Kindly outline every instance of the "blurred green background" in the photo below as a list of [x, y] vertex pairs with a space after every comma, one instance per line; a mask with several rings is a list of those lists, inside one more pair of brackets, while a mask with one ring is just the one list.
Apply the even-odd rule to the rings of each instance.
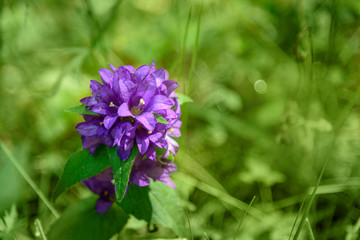
[[[183, 107], [181, 148], [176, 158], [179, 171], [172, 175], [186, 207], [190, 227], [189, 235], [196, 239], [291, 239], [296, 235], [301, 239], [358, 239], [360, 226], [360, 70], [360, 1], [354, 0], [160, 0], [57, 1], [37, 0], [24, 1], [0, 0], [0, 139], [4, 147], [0, 153], [0, 236], [12, 236], [16, 239], [42, 239], [34, 222], [40, 222], [45, 233], [55, 218], [17, 170], [10, 158], [19, 162], [45, 195], [50, 197], [69, 155], [82, 147], [80, 137], [74, 126], [82, 120], [81, 116], [63, 110], [78, 105], [79, 99], [89, 95], [89, 79], [101, 80], [96, 70], [113, 65], [149, 65], [153, 59], [158, 67], [170, 70], [170, 78], [180, 83], [179, 92], [191, 96], [194, 102]], [[160, 228], [159, 233], [147, 233], [145, 223], [132, 219], [124, 230], [112, 239], [130, 239], [174, 236], [171, 232]], [[68, 206], [91, 194], [89, 190], [78, 184], [60, 197], [54, 206], [61, 213]]]

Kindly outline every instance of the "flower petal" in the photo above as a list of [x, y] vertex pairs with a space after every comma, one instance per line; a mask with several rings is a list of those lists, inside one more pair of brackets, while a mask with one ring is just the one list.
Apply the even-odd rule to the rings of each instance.
[[131, 81], [131, 77], [130, 76], [126, 77], [127, 76], [122, 77], [120, 76], [119, 82], [120, 92], [121, 93], [119, 93], [122, 99], [126, 102], [128, 102], [130, 98], [134, 93], [136, 89], [136, 87], [135, 83]]
[[[135, 69], [133, 66], [129, 65], [124, 65], [126, 66], [121, 67], [127, 69], [130, 73], [134, 73]], [[120, 66], [119, 69], [120, 71]]]
[[99, 127], [99, 125], [97, 125], [92, 122], [82, 122], [77, 125], [77, 132], [82, 135], [85, 136], [91, 136], [96, 135]]
[[141, 171], [137, 170], [133, 170], [130, 177], [130, 181], [134, 184], [142, 187], [150, 184], [150, 181], [147, 175]]
[[171, 177], [166, 177], [168, 178], [162, 178], [158, 181], [164, 182], [163, 183], [170, 187], [174, 189], [176, 189], [176, 184], [169, 178]]
[[167, 92], [167, 96], [168, 96], [173, 92], [174, 92], [175, 89], [178, 88], [179, 84], [175, 81], [169, 80], [165, 80], [167, 81], [163, 81], [162, 84], [166, 86]]
[[116, 98], [114, 93], [112, 89], [109, 87], [105, 85], [101, 88], [100, 93], [100, 95], [103, 101], [107, 103], [114, 102], [115, 102]]
[[103, 214], [107, 211], [109, 210], [113, 203], [113, 202], [100, 198], [99, 198], [96, 203], [96, 212], [99, 214]]
[[165, 137], [167, 142], [168, 142], [168, 151], [172, 152], [175, 155], [177, 152], [179, 148], [179, 144], [173, 139], [167, 136]]
[[87, 97], [89, 98], [84, 99], [86, 98], [81, 99], [81, 102], [86, 104], [87, 107], [90, 107], [96, 104], [97, 102], [95, 98], [96, 97]]
[[112, 80], [114, 75], [115, 74], [110, 71], [111, 70], [105, 69], [101, 69], [98, 71], [101, 77], [103, 83], [108, 85], [111, 86], [112, 86]]
[[100, 83], [94, 80], [90, 80], [90, 91], [94, 97], [98, 96], [99, 94], [99, 92], [101, 88], [103, 85]]
[[112, 112], [108, 104], [104, 103], [99, 103], [95, 104], [95, 105], [91, 107], [91, 111], [92, 111], [99, 114], [104, 115], [111, 114]]
[[109, 115], [105, 117], [103, 123], [104, 123], [104, 127], [107, 129], [110, 129], [116, 121], [118, 118], [118, 116]]
[[[137, 89], [136, 96], [143, 99], [146, 105], [147, 104], [151, 101], [151, 99], [155, 94], [157, 87], [155, 78], [149, 78], [148, 81], [141, 82]], [[133, 103], [136, 104], [138, 103]]]
[[168, 136], [175, 137], [180, 137], [181, 135], [180, 128], [182, 124], [183, 123], [179, 120], [177, 121], [172, 125], [171, 126], [171, 131], [168, 131], [167, 134]]
[[117, 149], [117, 153], [121, 160], [125, 161], [130, 155], [131, 151], [131, 149], [127, 149], [126, 151], [123, 147], [119, 147], [118, 145]]
[[83, 104], [87, 104], [87, 102], [93, 97], [85, 97], [83, 98], [79, 101]]
[[118, 111], [118, 116], [123, 117], [127, 117], [129, 116], [134, 117], [132, 113], [131, 113], [129, 109], [129, 105], [125, 102], [119, 106]]
[[110, 67], [114, 72], [118, 69], [116, 67], [111, 64], [109, 64]]
[[149, 112], [146, 112], [140, 115], [135, 117], [137, 121], [141, 123], [147, 130], [153, 131], [155, 127], [156, 121], [156, 119], [153, 114]]
[[163, 95], [157, 95], [153, 97], [152, 98], [149, 104], [148, 105], [147, 104], [146, 111], [156, 111], [164, 109], [169, 109], [175, 104], [173, 100], [170, 98]]
[[151, 142], [156, 143], [160, 143], [161, 141], [162, 139], [163, 141], [164, 136], [165, 135], [160, 132], [155, 132], [157, 133], [154, 133], [150, 135], [148, 136], [150, 137], [148, 137]]
[[149, 146], [150, 141], [149, 140], [146, 136], [136, 135], [136, 141], [140, 154], [145, 154]]
[[96, 147], [101, 143], [100, 138], [101, 137], [95, 136], [83, 136], [81, 137], [83, 146], [84, 149], [88, 149], [94, 147]]
[[106, 135], [101, 136], [101, 140], [100, 138], [102, 144], [104, 144], [109, 147], [111, 147], [109, 148], [113, 147], [114, 143], [114, 139], [112, 138], [110, 134]]
[[156, 152], [154, 147], [153, 144], [150, 144], [150, 145], [146, 153], [145, 154], [148, 158], [152, 160], [156, 159]]
[[146, 77], [149, 73], [151, 68], [149, 68], [151, 67], [147, 65], [143, 65], [141, 66], [136, 70], [134, 74], [138, 81], [138, 82], [142, 82]]
[[[119, 71], [115, 71], [113, 78], [112, 85], [112, 89], [117, 96], [120, 96], [120, 92], [119, 79]], [[119, 99], [120, 101], [123, 99]]]

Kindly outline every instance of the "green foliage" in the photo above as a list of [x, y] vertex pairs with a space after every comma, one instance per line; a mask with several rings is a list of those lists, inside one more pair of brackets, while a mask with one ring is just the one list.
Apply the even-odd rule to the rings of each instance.
[[134, 215], [137, 219], [142, 219], [150, 223], [151, 222], [152, 214], [153, 214], [152, 207], [149, 197], [149, 187], [140, 187], [136, 185], [129, 182], [129, 186], [125, 197], [120, 203], [120, 206], [126, 213]]
[[160, 115], [158, 114], [154, 114], [154, 116], [155, 116], [158, 123], [167, 124], [168, 124], [168, 121]]
[[94, 115], [98, 116], [100, 115], [89, 110], [87, 110], [87, 108], [85, 104], [83, 104], [78, 106], [77, 106], [66, 109], [66, 110], [70, 112], [79, 113], [83, 115]]
[[62, 193], [68, 189], [75, 184], [79, 182], [95, 175], [99, 173], [106, 168], [110, 166], [109, 156], [105, 146], [100, 146], [95, 152], [93, 157], [88, 150], [81, 150], [80, 152], [76, 153], [71, 156], [66, 164], [57, 186], [54, 191], [53, 198], [55, 200]]
[[185, 215], [182, 204], [175, 191], [167, 186], [161, 182], [151, 182], [149, 195], [153, 212], [152, 218], [152, 222], [164, 226], [171, 228], [178, 236], [183, 237], [188, 237], [187, 231], [185, 225]]
[[193, 101], [190, 97], [183, 94], [177, 93], [178, 97], [179, 97], [178, 100], [179, 104], [181, 105], [186, 103], [193, 102]]
[[47, 238], [50, 240], [65, 239], [81, 240], [85, 239], [90, 240], [106, 240], [116, 233], [120, 232], [128, 220], [127, 214], [120, 208], [115, 206], [105, 213], [101, 214], [96, 213], [95, 208], [96, 196], [83, 200], [67, 208], [60, 218], [53, 224], [47, 234]]
[[119, 204], [121, 202], [127, 189], [131, 170], [134, 160], [138, 153], [138, 148], [137, 150], [136, 144], [131, 151], [130, 156], [124, 161], [123, 161], [118, 157], [117, 153], [117, 149], [116, 147], [112, 148], [108, 148], [108, 154], [114, 177], [115, 182], [116, 196], [116, 200]]

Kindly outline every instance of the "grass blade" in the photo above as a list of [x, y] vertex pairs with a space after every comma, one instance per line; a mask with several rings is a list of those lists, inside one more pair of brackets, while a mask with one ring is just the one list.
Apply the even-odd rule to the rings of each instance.
[[[249, 210], [254, 202], [256, 198], [256, 196], [254, 196], [251, 201], [249, 205], [248, 204], [248, 208], [244, 211], [244, 214], [240, 222], [239, 223], [236, 233], [236, 235], [239, 231], [246, 217]], [[235, 237], [234, 237], [234, 240], [237, 238]]]
[[25, 170], [15, 158], [11, 153], [4, 145], [2, 141], [0, 141], [0, 144], [1, 148], [7, 157], [13, 164], [18, 171], [25, 180], [35, 192], [44, 203], [49, 209], [56, 218], [58, 219], [60, 215], [43, 193], [40, 189], [27, 173]]
[[192, 57], [189, 74], [188, 81], [188, 92], [189, 96], [191, 94], [192, 86], [192, 79], [195, 66], [197, 58], [198, 49], [199, 37], [200, 31], [201, 19], [203, 7], [203, 3], [202, 3], [200, 11], [198, 17], [196, 33], [195, 41], [193, 50]]
[[299, 236], [306, 219], [307, 219], [311, 207], [316, 195], [316, 192], [319, 186], [325, 170], [327, 166], [329, 158], [330, 157], [328, 157], [325, 162], [322, 169], [316, 184], [311, 195], [309, 200], [305, 205], [305, 210], [303, 215], [298, 226], [294, 236], [293, 240], [297, 240]]
[[262, 219], [264, 215], [262, 212], [255, 208], [251, 207], [247, 204], [238, 199], [233, 197], [229, 194], [223, 191], [198, 180], [187, 175], [181, 173], [177, 173], [177, 175], [184, 183], [193, 185], [194, 186], [200, 190], [209, 194], [217, 198], [221, 201], [234, 207], [242, 211], [246, 211], [250, 215], [258, 219]]
[[307, 226], [309, 239], [311, 240], [315, 240], [315, 238], [312, 230], [311, 225], [308, 218], [306, 218], [306, 222], [305, 220]]
[[[185, 52], [187, 39], [188, 35], [189, 27], [191, 19], [191, 14], [192, 10], [190, 7], [187, 21], [185, 27], [183, 42], [183, 43], [179, 60], [180, 63], [179, 68], [178, 74], [177, 78], [179, 82], [182, 76], [183, 69], [184, 59]], [[184, 89], [186, 89], [185, 82], [184, 83]]]

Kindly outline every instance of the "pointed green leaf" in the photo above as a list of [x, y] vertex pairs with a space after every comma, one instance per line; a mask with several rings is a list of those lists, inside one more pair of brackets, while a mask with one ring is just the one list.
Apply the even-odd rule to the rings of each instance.
[[134, 184], [133, 185], [130, 181], [129, 186], [127, 192], [124, 198], [120, 204], [119, 204], [123, 209], [126, 213], [134, 215], [136, 218], [146, 220], [144, 221], [150, 222], [151, 220], [152, 212], [152, 208], [151, 203], [149, 197], [149, 186], [143, 187], [138, 186]]
[[167, 124], [168, 124], [168, 121], [160, 115], [158, 114], [154, 114], [154, 116], [155, 116], [158, 123]]
[[51, 227], [47, 235], [47, 240], [62, 240], [66, 239], [77, 240], [107, 240], [116, 233], [120, 232], [128, 220], [128, 216], [120, 207], [113, 205], [108, 211], [103, 214], [98, 214], [95, 209], [96, 197], [94, 196], [69, 207], [63, 214]]
[[121, 202], [125, 193], [129, 180], [131, 170], [134, 160], [138, 153], [138, 150], [136, 146], [134, 146], [129, 157], [125, 161], [121, 160], [117, 154], [117, 150], [116, 147], [112, 148], [113, 149], [108, 148], [108, 153], [110, 158], [110, 162], [113, 172], [115, 183], [116, 196], [116, 200], [119, 204]]
[[155, 147], [156, 156], [160, 158], [166, 153], [167, 149], [165, 148], [160, 148], [155, 146], [154, 149]]
[[77, 106], [66, 109], [66, 111], [72, 112], [79, 113], [83, 115], [95, 115], [99, 116], [100, 115], [96, 113], [89, 110], [87, 110], [87, 108], [85, 104], [83, 104], [78, 106]]
[[177, 92], [178, 98], [177, 100], [179, 104], [180, 105], [190, 102], [193, 102], [193, 100], [188, 96], [178, 93]]
[[53, 195], [54, 202], [58, 196], [72, 186], [77, 183], [83, 180], [93, 176], [99, 173], [106, 168], [110, 166], [109, 160], [108, 159], [109, 157], [106, 151], [107, 146], [99, 146], [96, 150], [93, 157], [88, 150], [83, 150], [72, 155], [70, 157], [68, 161], [65, 166], [64, 170], [61, 176]]
[[168, 227], [172, 229], [179, 237], [186, 237], [187, 233], [185, 225], [185, 215], [181, 201], [178, 197], [175, 190], [167, 186], [161, 182], [152, 181], [150, 185], [150, 190], [149, 195], [152, 207], [152, 213], [153, 211], [152, 220], [153, 223]]

